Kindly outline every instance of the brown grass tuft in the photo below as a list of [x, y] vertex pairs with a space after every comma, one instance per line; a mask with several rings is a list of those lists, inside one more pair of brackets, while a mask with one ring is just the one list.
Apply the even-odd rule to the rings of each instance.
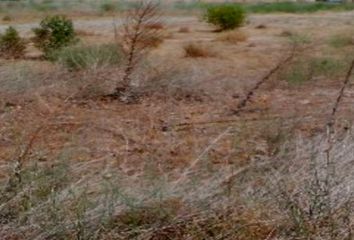
[[195, 43], [188, 43], [183, 47], [185, 52], [185, 57], [195, 58], [199, 58], [214, 57], [216, 56], [215, 52], [214, 52], [208, 48], [204, 45], [202, 45]]
[[155, 30], [161, 30], [165, 29], [165, 27], [163, 23], [159, 22], [152, 22], [154, 23], [149, 23], [144, 25], [145, 30], [146, 29]]
[[179, 28], [178, 32], [181, 33], [189, 33], [191, 31], [189, 27], [182, 27], [180, 28]]
[[160, 35], [153, 35], [149, 36], [141, 40], [141, 44], [142, 44], [148, 48], [156, 48], [160, 46], [163, 42], [164, 40], [164, 36]]
[[240, 31], [230, 31], [228, 32], [223, 33], [216, 39], [219, 41], [227, 42], [232, 44], [236, 44], [240, 42], [243, 42], [247, 40], [247, 35], [244, 33]]
[[78, 36], [86, 37], [95, 36], [97, 35], [93, 32], [88, 31], [84, 30], [77, 30], [75, 31]]
[[3, 21], [7, 22], [12, 21], [12, 17], [8, 15], [6, 15], [2, 18], [2, 22]]
[[257, 29], [263, 29], [267, 28], [267, 26], [263, 24], [260, 24], [255, 27]]

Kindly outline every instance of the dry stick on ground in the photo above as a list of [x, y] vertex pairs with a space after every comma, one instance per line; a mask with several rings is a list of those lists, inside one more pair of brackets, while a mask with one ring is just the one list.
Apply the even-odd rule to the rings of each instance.
[[[32, 133], [28, 142], [25, 146], [24, 148], [17, 159], [16, 159], [14, 171], [14, 179], [10, 179], [10, 180], [8, 187], [9, 188], [11, 188], [18, 183], [20, 184], [22, 181], [22, 176], [21, 174], [25, 159], [28, 157], [36, 139], [43, 128], [43, 126], [38, 126], [40, 127], [36, 128], [34, 132]], [[11, 180], [15, 180], [16, 182], [17, 183], [11, 182]]]
[[205, 156], [205, 155], [209, 153], [209, 152], [214, 146], [217, 143], [229, 133], [232, 128], [230, 127], [228, 127], [228, 128], [216, 137], [199, 155], [189, 166], [189, 167], [185, 169], [181, 175], [174, 183], [174, 187], [178, 186], [181, 182], [187, 178], [188, 174], [190, 174], [192, 170]]
[[[252, 97], [258, 89], [278, 71], [295, 57], [297, 50], [296, 45], [294, 45], [291, 50], [290, 54], [286, 58], [282, 60], [264, 76], [261, 80], [257, 82], [253, 88], [249, 90], [245, 98], [235, 107], [237, 108], [233, 110], [233, 115], [239, 116], [240, 114], [244, 109], [250, 101]], [[223, 124], [232, 123], [240, 120], [237, 118], [238, 119], [232, 118], [234, 119], [223, 119], [211, 121], [191, 122], [187, 122], [174, 125], [174, 126], [171, 127], [180, 131], [190, 129], [188, 128], [193, 127], [197, 125], [200, 126], [214, 124]], [[165, 126], [163, 130], [168, 129]]]
[[138, 4], [136, 8], [128, 12], [125, 21], [123, 28], [122, 39], [122, 46], [126, 48], [127, 61], [126, 66], [122, 80], [121, 84], [117, 86], [114, 95], [124, 101], [129, 103], [132, 94], [131, 89], [131, 77], [139, 61], [142, 57], [142, 54], [147, 51], [151, 44], [151, 40], [159, 35], [159, 29], [146, 27], [153, 25], [160, 24], [159, 8], [157, 4], [150, 1], [145, 2], [143, 1]]
[[346, 75], [341, 88], [339, 92], [333, 107], [332, 110], [331, 114], [328, 121], [326, 125], [327, 131], [327, 148], [326, 152], [327, 162], [328, 164], [330, 161], [330, 152], [333, 146], [333, 136], [335, 132], [335, 127], [336, 115], [338, 111], [339, 106], [344, 96], [344, 94], [345, 90], [349, 84], [351, 76], [352, 76], [354, 69], [354, 60], [352, 60], [352, 61]]
[[234, 115], [239, 115], [244, 109], [250, 101], [252, 97], [255, 93], [261, 86], [262, 85], [273, 76], [274, 72], [275, 73], [285, 65], [291, 60], [292, 60], [295, 55], [296, 51], [296, 46], [294, 46], [290, 54], [286, 59], [282, 61], [278, 64], [274, 68], [270, 70], [268, 74], [264, 76], [261, 80], [256, 83], [256, 84], [253, 88], [249, 90], [245, 98], [237, 105], [236, 109], [235, 109], [232, 111]]
[[336, 114], [338, 110], [338, 108], [344, 95], [344, 92], [348, 85], [350, 81], [350, 78], [354, 70], [354, 60], [353, 60], [343, 82], [343, 84], [336, 99], [334, 106], [333, 106], [331, 114], [328, 122], [327, 125], [330, 129], [332, 134], [334, 130], [334, 126], [336, 118]]
[[[6, 189], [9, 191], [18, 184], [21, 184], [22, 180], [22, 175], [21, 175], [23, 168], [25, 162], [32, 150], [36, 140], [39, 138], [40, 133], [42, 133], [45, 129], [50, 127], [53, 126], [63, 125], [64, 124], [62, 123], [58, 124], [53, 124], [53, 122], [58, 115], [62, 112], [65, 112], [66, 109], [72, 105], [67, 101], [64, 102], [66, 105], [60, 112], [52, 110], [49, 106], [45, 106], [47, 107], [49, 111], [48, 115], [44, 118], [42, 124], [41, 124], [37, 127], [36, 127], [34, 131], [28, 135], [29, 140], [22, 151], [20, 150], [19, 156], [15, 158], [15, 166], [13, 174], [9, 179], [8, 185]], [[67, 123], [63, 123], [65, 124], [69, 124]]]
[[[353, 60], [347, 73], [342, 86], [339, 93], [337, 97], [333, 108], [328, 122], [327, 125], [327, 144], [328, 146], [326, 150], [326, 158], [328, 170], [329, 170], [333, 167], [330, 158], [330, 152], [332, 148], [333, 144], [332, 136], [334, 132], [334, 125], [336, 118], [336, 114], [338, 110], [338, 108], [344, 95], [344, 92], [349, 83], [350, 79], [351, 76], [354, 70], [354, 60]], [[227, 184], [225, 185], [228, 186], [235, 180], [235, 177], [241, 172], [238, 172], [228, 177], [226, 181], [223, 181], [223, 184]], [[329, 179], [327, 179], [327, 186], [329, 183]], [[330, 174], [327, 175], [330, 176]]]

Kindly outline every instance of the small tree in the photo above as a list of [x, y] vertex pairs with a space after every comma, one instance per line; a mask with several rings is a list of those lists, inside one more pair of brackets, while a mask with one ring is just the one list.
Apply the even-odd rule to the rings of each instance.
[[64, 16], [55, 16], [47, 17], [41, 21], [39, 28], [32, 29], [35, 35], [33, 39], [35, 46], [44, 52], [46, 57], [49, 57], [52, 52], [54, 51], [70, 45], [77, 41], [72, 21]]
[[208, 7], [205, 16], [206, 21], [217, 26], [222, 30], [227, 30], [234, 29], [239, 27], [244, 23], [246, 14], [244, 10], [241, 6], [237, 5], [232, 5], [229, 4], [225, 5], [221, 5]]
[[148, 51], [152, 47], [156, 44], [156, 42], [161, 36], [160, 32], [162, 28], [152, 27], [150, 26], [161, 26], [159, 11], [159, 5], [150, 1], [142, 1], [135, 6], [132, 10], [128, 11], [124, 22], [120, 40], [126, 55], [126, 66], [122, 80], [113, 95], [121, 100], [125, 102], [131, 102], [134, 98], [131, 87], [131, 77], [137, 65], [142, 58], [142, 55]]
[[12, 27], [8, 27], [5, 33], [6, 34], [0, 35], [0, 56], [7, 59], [12, 58], [20, 58], [24, 56], [25, 52], [26, 45], [24, 39], [21, 38], [18, 33], [16, 29]]

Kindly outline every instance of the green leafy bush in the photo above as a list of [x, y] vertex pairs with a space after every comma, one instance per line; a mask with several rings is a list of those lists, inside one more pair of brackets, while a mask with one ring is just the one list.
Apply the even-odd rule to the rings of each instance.
[[76, 42], [77, 40], [72, 21], [64, 16], [55, 16], [47, 17], [41, 21], [39, 28], [32, 29], [35, 35], [33, 39], [35, 46], [44, 52], [47, 57], [51, 52], [68, 46]]
[[104, 3], [100, 6], [100, 7], [103, 12], [113, 12], [117, 10], [117, 6], [114, 3], [110, 2], [106, 2]]
[[5, 34], [1, 35], [0, 36], [0, 56], [4, 58], [19, 58], [24, 56], [26, 45], [24, 39], [21, 38], [18, 33], [16, 29], [12, 27], [9, 27], [5, 32]]
[[83, 46], [73, 46], [67, 47], [52, 53], [51, 59], [58, 62], [70, 70], [78, 70], [118, 64], [121, 60], [123, 56], [122, 49], [116, 44], [102, 44], [104, 45]]
[[241, 6], [237, 5], [232, 5], [226, 4], [228, 5], [221, 5], [211, 6], [207, 8], [205, 16], [206, 21], [219, 27], [220, 27], [221, 30], [225, 30], [234, 29], [239, 27], [244, 23], [246, 14], [244, 10]]

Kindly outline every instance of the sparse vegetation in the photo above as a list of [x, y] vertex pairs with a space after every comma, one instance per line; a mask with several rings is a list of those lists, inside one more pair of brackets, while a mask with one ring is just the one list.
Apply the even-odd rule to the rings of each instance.
[[312, 41], [311, 37], [309, 35], [300, 33], [295, 33], [287, 31], [283, 31], [282, 34], [282, 36], [288, 37], [291, 44], [298, 46], [301, 45], [310, 44]]
[[344, 34], [336, 35], [332, 36], [329, 40], [328, 44], [335, 48], [342, 48], [348, 46], [354, 46], [354, 41], [353, 37], [354, 35], [345, 33]]
[[207, 22], [215, 25], [218, 27], [222, 30], [227, 30], [234, 29], [239, 27], [243, 24], [245, 20], [246, 14], [242, 7], [238, 5], [234, 5], [226, 4], [224, 5], [212, 6], [208, 7], [206, 12], [205, 14], [205, 18]]
[[104, 45], [78, 46], [73, 46], [64, 48], [55, 52], [51, 56], [51, 58], [71, 70], [89, 69], [94, 69], [100, 67], [108, 66], [117, 64], [122, 62], [123, 55], [122, 50], [117, 44], [102, 44]]
[[[352, 240], [354, 227], [354, 168], [353, 99], [354, 55], [352, 13], [328, 13], [251, 15], [242, 28], [219, 32], [223, 27], [205, 23], [197, 18], [210, 7], [241, 6], [249, 13], [254, 4], [245, 4], [157, 1], [144, 2], [111, 0], [95, 1], [81, 0], [65, 1], [45, 0], [4, 2], [0, 0], [1, 15], [11, 15], [16, 30], [3, 21], [0, 29], [8, 31], [0, 38], [0, 50], [6, 52], [19, 44], [22, 54], [3, 54], [0, 63], [0, 239], [13, 240], [202, 240]], [[312, 3], [274, 3], [261, 5], [285, 5], [306, 12]], [[32, 37], [31, 29], [46, 15], [51, 16], [36, 30], [35, 43], [27, 43], [27, 38]], [[344, 5], [321, 3], [337, 9]], [[65, 11], [67, 18], [55, 17]], [[120, 8], [112, 10], [113, 5]]]
[[3, 58], [20, 58], [24, 56], [26, 47], [25, 41], [19, 35], [19, 34], [15, 28], [9, 26], [3, 35], [0, 35], [0, 56]]
[[246, 6], [247, 11], [254, 13], [272, 13], [276, 12], [293, 13], [311, 13], [319, 11], [349, 11], [354, 10], [354, 4], [348, 3], [338, 4], [334, 4], [323, 2], [308, 3], [304, 2], [303, 3], [297, 2], [276, 2], [272, 3], [265, 3], [251, 4]]
[[223, 33], [219, 36], [218, 36], [217, 40], [230, 43], [233, 44], [237, 44], [241, 42], [243, 42], [247, 40], [247, 37], [245, 33], [240, 31], [230, 31]]
[[49, 57], [52, 52], [68, 46], [76, 42], [77, 40], [72, 21], [64, 16], [55, 16], [47, 17], [40, 22], [40, 27], [32, 29], [35, 35], [33, 39], [35, 46], [44, 52], [46, 57]]
[[346, 60], [342, 59], [335, 59], [328, 57], [317, 58], [313, 57], [307, 58], [301, 58], [296, 61], [286, 69], [284, 75], [281, 76], [282, 79], [293, 85], [297, 85], [301, 84], [306, 83], [312, 80], [325, 77], [328, 78], [334, 78], [340, 76], [346, 68]]

